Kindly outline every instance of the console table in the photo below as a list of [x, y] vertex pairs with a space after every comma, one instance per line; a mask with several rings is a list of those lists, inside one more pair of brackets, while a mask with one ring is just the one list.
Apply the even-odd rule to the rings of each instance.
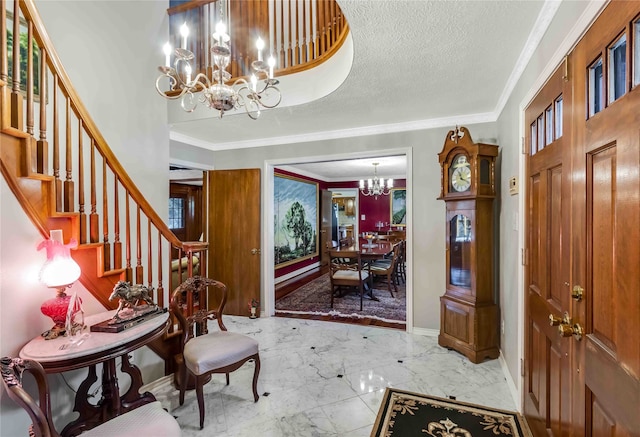
[[[88, 375], [80, 385], [76, 394], [74, 410], [80, 414], [79, 418], [68, 424], [61, 433], [62, 437], [75, 436], [110, 419], [147, 403], [155, 401], [155, 397], [150, 393], [138, 393], [143, 383], [140, 369], [129, 361], [128, 353], [145, 345], [162, 335], [168, 327], [169, 313], [163, 313], [142, 323], [118, 333], [91, 332], [78, 345], [70, 344], [69, 337], [61, 337], [46, 341], [41, 335], [33, 339], [23, 347], [19, 354], [21, 358], [36, 360], [41, 364], [47, 373], [59, 373], [88, 367]], [[88, 402], [89, 390], [97, 380], [96, 364], [102, 364], [102, 399], [95, 405]], [[120, 396], [116, 368], [116, 360], [121, 357], [121, 371], [131, 377], [131, 384], [126, 393]], [[108, 311], [86, 317], [85, 324], [89, 326], [111, 318], [116, 311]]]

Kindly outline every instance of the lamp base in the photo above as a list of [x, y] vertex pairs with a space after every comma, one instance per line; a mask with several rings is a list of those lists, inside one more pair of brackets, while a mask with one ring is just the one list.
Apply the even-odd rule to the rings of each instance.
[[66, 317], [71, 297], [64, 292], [64, 289], [59, 289], [56, 297], [44, 301], [41, 306], [41, 312], [52, 319], [54, 323], [54, 328], [65, 328]]
[[[54, 323], [53, 327], [41, 334], [46, 339], [52, 339], [61, 336], [69, 335], [66, 328], [67, 315], [71, 297], [64, 292], [65, 288], [58, 288], [56, 297], [49, 299], [42, 303], [41, 308], [41, 312], [52, 319]], [[80, 331], [84, 326], [84, 324], [75, 323], [74, 318], [78, 311], [74, 310], [71, 316], [71, 331]]]

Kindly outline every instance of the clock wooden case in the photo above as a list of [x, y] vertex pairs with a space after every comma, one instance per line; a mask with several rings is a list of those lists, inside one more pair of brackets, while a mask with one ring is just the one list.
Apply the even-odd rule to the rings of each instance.
[[499, 309], [494, 298], [493, 256], [494, 252], [494, 220], [493, 201], [495, 197], [495, 161], [498, 154], [498, 146], [473, 142], [467, 127], [456, 128], [448, 133], [442, 150], [438, 155], [441, 168], [441, 192], [439, 198], [446, 201], [446, 290], [441, 299], [441, 326], [438, 341], [441, 346], [456, 350], [475, 363], [499, 357]]

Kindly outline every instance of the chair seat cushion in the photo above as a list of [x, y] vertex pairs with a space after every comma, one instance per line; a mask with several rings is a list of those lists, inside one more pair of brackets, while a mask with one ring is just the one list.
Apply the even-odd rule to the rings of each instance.
[[[342, 270], [334, 273], [333, 275], [333, 279], [338, 280], [344, 280], [359, 281], [359, 275], [358, 271]], [[362, 271], [361, 273], [363, 281], [367, 279], [369, 275], [367, 271]]]
[[390, 263], [379, 262], [381, 263], [376, 262], [371, 264], [370, 269], [373, 271], [380, 271], [389, 269], [391, 267], [391, 263], [389, 262]]
[[192, 339], [185, 344], [183, 355], [187, 367], [194, 375], [201, 375], [216, 369], [228, 366], [239, 362], [258, 353], [258, 342], [252, 338], [245, 335], [226, 331], [218, 331], [192, 338]]
[[173, 416], [162, 408], [161, 403], [156, 401], [137, 408], [125, 414], [116, 417], [96, 427], [81, 434], [84, 437], [131, 437], [154, 436], [172, 437], [173, 436], [181, 436], [181, 431], [179, 425]]

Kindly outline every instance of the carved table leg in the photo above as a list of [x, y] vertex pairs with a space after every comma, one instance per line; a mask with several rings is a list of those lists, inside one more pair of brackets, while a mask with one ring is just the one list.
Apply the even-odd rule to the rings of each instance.
[[138, 367], [130, 363], [128, 354], [122, 355], [122, 365], [121, 370], [130, 376], [131, 380], [130, 386], [127, 392], [121, 397], [122, 407], [126, 412], [148, 403], [153, 402], [157, 399], [150, 392], [138, 393], [143, 384], [141, 372]]
[[75, 399], [74, 410], [80, 414], [79, 418], [65, 426], [61, 433], [63, 437], [78, 435], [94, 426], [89, 426], [88, 420], [93, 417], [99, 417], [99, 408], [93, 405], [88, 402], [89, 390], [97, 380], [96, 364], [89, 367], [87, 378], [79, 385]]

